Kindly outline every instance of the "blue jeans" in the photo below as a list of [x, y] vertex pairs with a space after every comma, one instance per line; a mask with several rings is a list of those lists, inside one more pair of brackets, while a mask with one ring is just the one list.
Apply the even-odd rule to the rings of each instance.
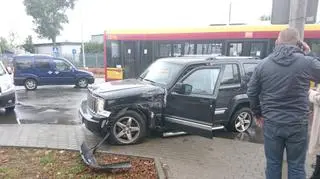
[[288, 166], [288, 179], [306, 179], [305, 164], [307, 147], [308, 145], [308, 124], [281, 125], [273, 124], [265, 120], [263, 128], [264, 132], [264, 146], [266, 159], [267, 163], [266, 172], [266, 179], [281, 179], [282, 173], [282, 166], [284, 149], [286, 149], [287, 158]]

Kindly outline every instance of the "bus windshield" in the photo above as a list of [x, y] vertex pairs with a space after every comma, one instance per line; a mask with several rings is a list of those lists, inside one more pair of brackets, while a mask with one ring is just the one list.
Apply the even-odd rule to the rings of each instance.
[[143, 80], [158, 84], [165, 86], [169, 85], [176, 77], [179, 72], [182, 68], [182, 66], [178, 64], [162, 61], [156, 61], [145, 70], [140, 77]]

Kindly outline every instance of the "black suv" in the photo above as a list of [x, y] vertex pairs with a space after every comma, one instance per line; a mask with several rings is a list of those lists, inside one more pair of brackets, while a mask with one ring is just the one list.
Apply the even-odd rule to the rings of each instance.
[[109, 142], [116, 144], [133, 144], [139, 142], [151, 131], [165, 132], [172, 131], [170, 132], [184, 131], [190, 134], [194, 134], [212, 138], [214, 130], [227, 129], [239, 132], [244, 132], [250, 127], [253, 122], [252, 114], [249, 108], [249, 102], [246, 93], [246, 85], [255, 67], [260, 60], [253, 57], [198, 56], [189, 56], [187, 57], [176, 57], [159, 59], [152, 64], [136, 79], [130, 79], [110, 82], [90, 87], [88, 91], [87, 99], [82, 102], [81, 107], [79, 111], [81, 120], [89, 130], [97, 134], [102, 135], [110, 133]]

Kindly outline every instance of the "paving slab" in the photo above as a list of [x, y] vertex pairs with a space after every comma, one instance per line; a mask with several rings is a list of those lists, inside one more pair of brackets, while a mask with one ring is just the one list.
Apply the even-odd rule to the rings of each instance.
[[[227, 179], [264, 179], [264, 173], [265, 164], [264, 153], [264, 149], [262, 144], [257, 144], [220, 138], [208, 139], [202, 137], [185, 135], [187, 136], [164, 138], [148, 138], [141, 144], [125, 146], [113, 146], [105, 144], [98, 150], [106, 152], [155, 158], [157, 165], [161, 165], [161, 178], [194, 179], [204, 178]], [[80, 145], [83, 141], [87, 142], [90, 147], [101, 139], [95, 136], [81, 125], [53, 125], [33, 124], [17, 125], [9, 124], [7, 125], [0, 125], [0, 146], [10, 146], [33, 147], [62, 149], [79, 150]], [[315, 156], [308, 156], [306, 168], [309, 177], [312, 173], [311, 164], [314, 160]]]

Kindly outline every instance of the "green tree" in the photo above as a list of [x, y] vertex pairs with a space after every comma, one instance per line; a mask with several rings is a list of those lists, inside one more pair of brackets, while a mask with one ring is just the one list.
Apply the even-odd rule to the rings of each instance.
[[84, 44], [85, 53], [102, 53], [104, 51], [104, 47], [103, 44], [99, 43], [92, 42], [88, 42]]
[[74, 8], [75, 2], [77, 0], [24, 0], [24, 6], [25, 4], [27, 14], [33, 18], [33, 22], [36, 26], [34, 30], [38, 34], [40, 38], [46, 38], [52, 41], [55, 46], [57, 36], [59, 36], [64, 24], [69, 22], [66, 14], [67, 10]]
[[32, 37], [30, 34], [25, 40], [24, 44], [21, 46], [23, 47], [25, 51], [32, 53], [35, 53], [35, 50], [33, 42]]
[[9, 50], [10, 48], [10, 47], [7, 40], [5, 39], [7, 38], [1, 37], [0, 38], [0, 53], [1, 55], [4, 51], [5, 50]]
[[18, 34], [14, 32], [10, 32], [8, 38], [7, 37], [8, 41], [9, 47], [13, 49], [17, 47], [18, 45], [17, 41], [18, 37]]
[[262, 21], [270, 21], [271, 20], [271, 16], [269, 15], [262, 15], [262, 17], [261, 15], [259, 19]]

